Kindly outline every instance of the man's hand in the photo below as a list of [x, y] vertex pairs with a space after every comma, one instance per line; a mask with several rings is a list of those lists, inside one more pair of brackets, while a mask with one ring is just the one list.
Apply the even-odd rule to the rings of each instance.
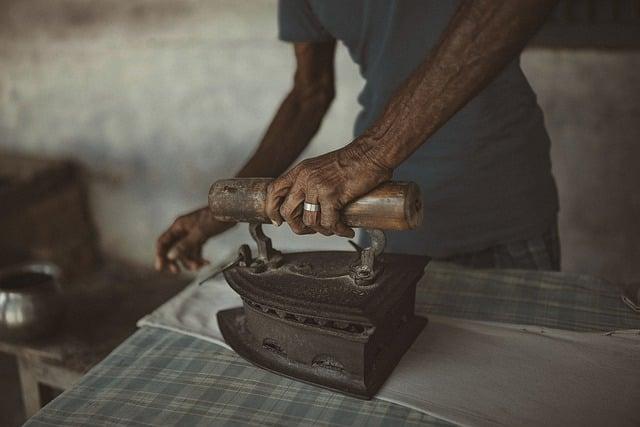
[[[355, 142], [344, 148], [313, 158], [303, 161], [269, 185], [267, 193], [266, 213], [278, 226], [285, 220], [296, 234], [307, 234], [317, 232], [326, 235], [334, 234], [345, 237], [354, 237], [354, 231], [346, 226], [340, 219], [340, 210], [352, 200], [367, 193], [381, 183], [390, 179], [393, 172], [370, 157]], [[303, 202], [320, 205], [320, 210], [316, 212], [303, 211]]]
[[155, 268], [160, 271], [180, 272], [180, 264], [185, 268], [191, 271], [195, 271], [210, 263], [202, 257], [202, 247], [208, 239], [230, 228], [234, 224], [215, 221], [208, 207], [205, 207], [178, 217], [169, 228], [157, 240], [155, 263]]

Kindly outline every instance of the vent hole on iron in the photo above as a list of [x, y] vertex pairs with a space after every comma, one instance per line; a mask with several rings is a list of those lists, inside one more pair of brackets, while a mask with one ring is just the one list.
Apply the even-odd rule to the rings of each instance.
[[312, 366], [340, 373], [345, 373], [345, 366], [332, 356], [324, 354], [315, 357], [312, 362]]
[[265, 338], [262, 344], [264, 348], [272, 352], [281, 356], [285, 357], [288, 355], [287, 354], [284, 350], [278, 343], [278, 342], [274, 340], [269, 338]]

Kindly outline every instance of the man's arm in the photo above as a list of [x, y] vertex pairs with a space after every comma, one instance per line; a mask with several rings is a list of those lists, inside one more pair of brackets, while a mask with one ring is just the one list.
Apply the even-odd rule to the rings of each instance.
[[[325, 234], [333, 233], [349, 237], [354, 233], [340, 221], [339, 210], [353, 199], [368, 192], [381, 182], [390, 178], [393, 169], [406, 159], [495, 77], [509, 63], [515, 58], [544, 21], [555, 5], [556, 0], [468, 0], [462, 2], [444, 33], [438, 45], [393, 96], [381, 117], [361, 136], [342, 149], [302, 162], [272, 184], [267, 196], [267, 213], [275, 222], [286, 220], [297, 233], [307, 226]], [[304, 201], [321, 204], [320, 214], [300, 211], [299, 206]]]
[[277, 177], [287, 169], [307, 146], [318, 130], [335, 96], [334, 58], [336, 41], [321, 43], [294, 43], [294, 51], [297, 63], [293, 87], [279, 108], [257, 149], [237, 175], [239, 177]]
[[396, 93], [382, 115], [354, 146], [388, 168], [395, 168], [412, 154], [427, 138], [433, 134], [493, 79], [508, 64], [521, 52], [527, 42], [537, 31], [556, 4], [556, 0], [474, 0], [463, 2], [454, 16], [437, 47]]
[[[294, 43], [296, 66], [293, 87], [278, 109], [257, 149], [238, 173], [237, 177], [274, 177], [283, 173], [308, 145], [319, 128], [323, 118], [328, 110], [335, 95], [334, 74], [335, 41], [320, 43]], [[191, 270], [197, 270], [208, 262], [202, 258], [202, 246], [209, 238], [231, 228], [233, 224], [216, 221], [206, 206], [176, 219], [169, 229], [162, 234], [157, 242], [155, 265], [158, 270], [168, 270], [175, 273], [180, 271], [180, 264]]]

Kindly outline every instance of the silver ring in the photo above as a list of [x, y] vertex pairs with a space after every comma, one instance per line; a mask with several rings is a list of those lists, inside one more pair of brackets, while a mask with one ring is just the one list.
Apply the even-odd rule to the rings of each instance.
[[315, 212], [320, 211], [320, 205], [306, 202], [304, 202], [303, 206], [303, 210], [311, 212]]

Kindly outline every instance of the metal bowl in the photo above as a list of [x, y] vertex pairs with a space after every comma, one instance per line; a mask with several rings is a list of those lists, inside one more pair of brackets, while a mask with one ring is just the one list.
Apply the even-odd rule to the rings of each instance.
[[56, 327], [63, 313], [63, 302], [59, 283], [60, 271], [55, 265], [48, 263], [25, 263], [0, 270], [0, 338], [15, 340], [26, 340], [40, 337]]

